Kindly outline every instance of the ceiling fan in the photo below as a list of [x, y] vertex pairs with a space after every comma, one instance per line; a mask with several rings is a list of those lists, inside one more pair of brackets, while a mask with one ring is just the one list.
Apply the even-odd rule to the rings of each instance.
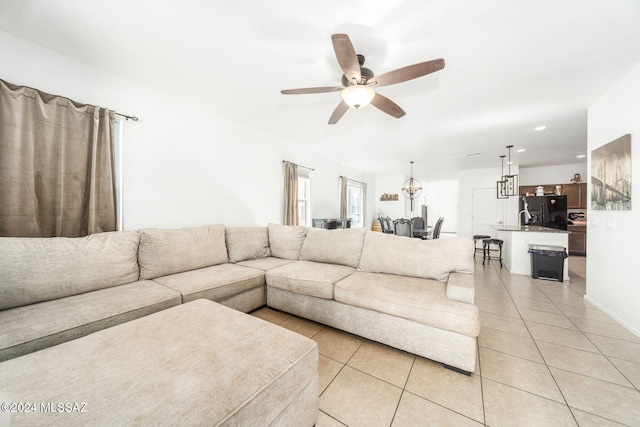
[[332, 34], [333, 47], [340, 66], [344, 74], [342, 78], [342, 86], [319, 87], [281, 90], [281, 94], [308, 94], [334, 92], [341, 91], [342, 100], [338, 105], [331, 116], [328, 123], [333, 124], [337, 123], [350, 107], [357, 109], [364, 107], [370, 103], [382, 111], [394, 117], [399, 118], [405, 115], [405, 111], [387, 97], [375, 92], [373, 88], [391, 85], [411, 80], [443, 69], [445, 65], [444, 59], [437, 59], [399, 68], [376, 77], [370, 69], [362, 67], [365, 60], [364, 56], [356, 54], [355, 50], [347, 34]]

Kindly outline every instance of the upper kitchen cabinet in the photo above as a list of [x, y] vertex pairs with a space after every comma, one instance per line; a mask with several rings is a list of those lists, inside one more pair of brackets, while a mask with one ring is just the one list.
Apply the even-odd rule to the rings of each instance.
[[586, 183], [578, 183], [576, 184], [568, 184], [562, 185], [562, 193], [567, 196], [567, 209], [586, 209], [587, 199], [587, 187]]
[[535, 194], [535, 191], [537, 186], [533, 185], [529, 185], [527, 186], [519, 186], [519, 195], [522, 196], [526, 196], [526, 195], [531, 193]]
[[[543, 185], [545, 195], [550, 195], [554, 194], [558, 185], [561, 189], [561, 194], [567, 196], [567, 209], [587, 209], [587, 183], [577, 183], [575, 184], [551, 184]], [[534, 185], [519, 186], [519, 195], [523, 196], [529, 193], [535, 193], [538, 186]]]

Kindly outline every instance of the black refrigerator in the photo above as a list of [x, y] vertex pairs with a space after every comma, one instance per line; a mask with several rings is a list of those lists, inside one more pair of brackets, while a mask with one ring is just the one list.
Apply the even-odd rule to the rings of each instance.
[[560, 196], [550, 195], [548, 196], [522, 196], [520, 199], [520, 211], [527, 209], [530, 216], [529, 222], [526, 221], [527, 215], [521, 212], [523, 220], [523, 224], [567, 230], [567, 196]]

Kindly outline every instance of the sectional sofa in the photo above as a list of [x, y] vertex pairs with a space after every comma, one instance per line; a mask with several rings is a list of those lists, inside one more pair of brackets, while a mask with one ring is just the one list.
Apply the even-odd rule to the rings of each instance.
[[[129, 414], [133, 419], [169, 422], [158, 414], [174, 415], [163, 402], [168, 398], [163, 386], [176, 387], [193, 375], [181, 398], [193, 395], [208, 423], [234, 425], [240, 420], [264, 415], [264, 425], [287, 425], [294, 419], [301, 425], [312, 425], [316, 422], [318, 401], [317, 346], [313, 341], [279, 328], [244, 314], [265, 305], [347, 331], [442, 363], [449, 368], [468, 374], [475, 370], [479, 319], [474, 301], [473, 264], [473, 243], [470, 239], [454, 238], [426, 241], [356, 229], [329, 230], [271, 224], [266, 227], [225, 227], [220, 225], [178, 230], [151, 229], [94, 234], [83, 238], [0, 238], [0, 387], [26, 399], [34, 389], [72, 393], [79, 388], [97, 398], [123, 387], [146, 414]], [[112, 418], [109, 406], [97, 408], [93, 414], [107, 414], [98, 420], [118, 423], [132, 418]], [[146, 359], [154, 368], [143, 382], [130, 380], [147, 369]], [[240, 392], [233, 405], [226, 401], [230, 388]], [[189, 360], [187, 369], [177, 369], [177, 360]], [[64, 422], [90, 422], [97, 419], [70, 418]], [[259, 381], [248, 381], [246, 365]], [[211, 381], [227, 386], [211, 387]], [[71, 370], [77, 373], [69, 383]], [[24, 418], [27, 424], [36, 418]]]
[[244, 312], [266, 305], [377, 341], [439, 362], [468, 374], [475, 370], [477, 338], [480, 328], [477, 308], [474, 304], [473, 261], [473, 243], [471, 239], [453, 238], [426, 241], [356, 229], [330, 230], [270, 224], [266, 227], [225, 227], [220, 225], [178, 230], [146, 230], [103, 233], [75, 239], [61, 238], [38, 239], [20, 238], [0, 238], [0, 361], [14, 358], [194, 300], [205, 298]]

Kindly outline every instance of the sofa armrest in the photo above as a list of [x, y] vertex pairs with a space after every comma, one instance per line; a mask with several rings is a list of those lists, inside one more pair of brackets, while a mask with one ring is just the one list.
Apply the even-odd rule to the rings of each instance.
[[471, 304], [474, 304], [475, 285], [473, 275], [471, 274], [453, 272], [449, 274], [449, 279], [447, 283], [446, 294], [447, 298], [453, 300]]

